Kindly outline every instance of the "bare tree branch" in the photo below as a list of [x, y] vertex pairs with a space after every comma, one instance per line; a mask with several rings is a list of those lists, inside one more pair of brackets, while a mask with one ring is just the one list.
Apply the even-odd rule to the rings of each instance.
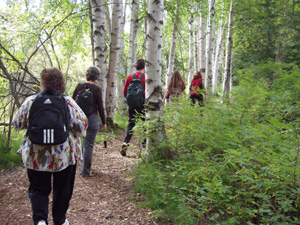
[[8, 80], [9, 80], [10, 88], [13, 96], [18, 107], [20, 107], [21, 104], [20, 104], [16, 91], [15, 86], [10, 74], [9, 73], [6, 68], [2, 61], [2, 59], [0, 56], [0, 67]]

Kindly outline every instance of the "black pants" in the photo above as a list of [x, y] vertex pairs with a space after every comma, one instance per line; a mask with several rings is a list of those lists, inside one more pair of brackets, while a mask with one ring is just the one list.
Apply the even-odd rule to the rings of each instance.
[[190, 95], [190, 98], [192, 102], [191, 105], [194, 106], [196, 102], [197, 100], [199, 104], [199, 106], [203, 106], [203, 95]]
[[32, 214], [33, 220], [35, 225], [40, 221], [43, 220], [47, 222], [48, 217], [48, 213], [49, 195], [51, 192], [51, 178], [53, 174], [53, 195], [52, 212], [54, 225], [60, 225], [64, 223], [66, 218], [65, 215], [67, 211], [69, 206], [69, 202], [72, 196], [74, 183], [75, 179], [76, 169], [76, 164], [68, 166], [66, 169], [58, 172], [35, 171], [37, 170], [27, 169], [28, 176], [30, 184], [28, 191], [29, 197], [31, 202], [32, 210]]
[[124, 142], [129, 143], [133, 134], [133, 129], [136, 123], [136, 121], [139, 117], [140, 118], [144, 121], [145, 121], [145, 116], [144, 107], [140, 108], [134, 108], [128, 107], [128, 125], [126, 131], [125, 137], [124, 138]]

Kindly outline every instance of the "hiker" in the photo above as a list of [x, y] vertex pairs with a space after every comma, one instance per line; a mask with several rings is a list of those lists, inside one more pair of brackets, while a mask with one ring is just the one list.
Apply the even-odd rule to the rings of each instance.
[[[87, 133], [83, 140], [83, 158], [81, 166], [81, 173], [82, 177], [92, 176], [92, 172], [91, 168], [92, 164], [92, 157], [93, 149], [95, 141], [95, 138], [100, 127], [98, 113], [99, 113], [101, 120], [102, 124], [101, 126], [102, 130], [106, 130], [106, 122], [104, 109], [101, 88], [95, 85], [95, 81], [100, 77], [100, 73], [97, 67], [89, 67], [85, 73], [86, 78], [86, 82], [80, 83], [78, 84], [73, 93], [73, 99], [75, 99], [78, 94], [85, 89], [90, 90], [92, 95], [92, 110], [88, 118], [88, 124]], [[85, 111], [85, 109], [82, 110]]]
[[175, 99], [182, 93], [185, 91], [186, 86], [184, 81], [182, 77], [179, 72], [180, 71], [174, 71], [170, 79], [166, 92], [164, 96], [164, 104], [166, 104], [168, 102], [173, 102], [175, 96]]
[[[66, 214], [73, 191], [76, 169], [76, 160], [81, 157], [81, 147], [80, 135], [84, 136], [87, 125], [87, 120], [86, 116], [71, 97], [62, 95], [66, 89], [65, 82], [62, 72], [56, 68], [44, 69], [41, 73], [41, 87], [42, 91], [40, 94], [28, 97], [22, 104], [13, 120], [13, 126], [18, 131], [24, 129], [28, 129], [18, 151], [22, 156], [23, 162], [26, 167], [29, 180], [29, 185], [28, 194], [31, 202], [32, 212], [32, 217], [35, 225], [47, 225], [49, 196], [53, 185], [53, 194], [52, 209], [53, 221], [55, 225], [68, 225], [69, 223], [66, 218]], [[48, 91], [57, 95], [58, 101], [65, 105], [60, 108], [65, 111], [55, 112], [57, 117], [63, 116], [69, 126], [63, 128], [69, 131], [65, 141], [60, 144], [50, 144], [56, 141], [56, 135], [46, 139], [50, 142], [45, 145], [34, 144], [31, 137], [30, 128], [31, 124], [35, 122], [33, 120], [44, 119], [40, 124], [47, 123], [50, 119], [51, 111], [47, 107], [51, 109], [54, 100], [49, 99], [46, 94]], [[37, 116], [39, 117], [34, 117], [34, 106], [38, 99], [42, 99], [42, 93], [46, 96], [46, 100], [42, 102], [45, 106], [38, 107], [40, 110]], [[43, 118], [43, 115], [48, 116], [48, 120]], [[53, 175], [53, 184], [50, 183]], [[46, 136], [47, 133], [39, 132]], [[63, 124], [54, 124], [56, 126]], [[56, 131], [55, 127], [53, 133]]]
[[205, 94], [203, 81], [201, 72], [199, 71], [198, 71], [194, 73], [193, 78], [191, 82], [190, 88], [190, 93], [191, 105], [194, 106], [196, 102], [197, 100], [199, 104], [199, 106], [203, 106], [203, 93]]
[[[133, 134], [133, 129], [136, 123], [136, 118], [141, 118], [144, 122], [145, 118], [144, 106], [145, 92], [145, 63], [144, 59], [138, 59], [135, 64], [136, 72], [127, 76], [124, 87], [123, 92], [125, 98], [128, 106], [128, 124], [125, 135], [123, 143], [120, 152], [122, 156], [126, 156], [126, 151], [129, 145], [129, 143]], [[130, 98], [131, 96], [129, 92], [134, 80], [137, 80], [137, 83], [141, 81], [143, 90], [141, 91], [142, 95], [137, 98], [139, 99], [134, 100], [135, 96], [133, 99]], [[145, 139], [142, 144], [145, 145]]]

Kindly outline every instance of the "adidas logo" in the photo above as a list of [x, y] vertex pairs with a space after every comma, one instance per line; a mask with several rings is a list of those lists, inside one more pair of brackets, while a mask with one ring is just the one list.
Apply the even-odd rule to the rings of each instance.
[[51, 100], [49, 98], [45, 100], [44, 103], [45, 104], [52, 104]]

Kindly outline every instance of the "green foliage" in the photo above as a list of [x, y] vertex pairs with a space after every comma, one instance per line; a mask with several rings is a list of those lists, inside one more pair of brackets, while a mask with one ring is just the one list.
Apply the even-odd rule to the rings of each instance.
[[0, 134], [0, 168], [10, 168], [16, 166], [21, 165], [22, 161], [21, 156], [17, 154], [17, 151], [21, 144], [23, 136], [18, 133], [14, 132], [13, 131], [13, 136], [11, 140], [11, 147], [9, 148], [7, 148], [7, 135], [3, 132], [1, 133]]
[[243, 1], [244, 0], [236, 2], [234, 22], [235, 20], [234, 35], [234, 45], [235, 61], [238, 67], [242, 66], [246, 66], [250, 64], [266, 60], [271, 57], [274, 62], [275, 59], [282, 62], [299, 64], [300, 61], [299, 54], [296, 53], [300, 46], [299, 33], [299, 24], [294, 21], [299, 21], [300, 9], [299, 4], [297, 4], [293, 1], [285, 2], [273, 0], [269, 0], [255, 1], [251, 0]]
[[127, 113], [127, 109], [126, 104], [124, 104], [124, 107], [126, 107], [122, 110], [116, 111], [114, 115], [114, 118], [115, 122], [120, 128], [125, 129], [126, 129], [128, 122]]
[[140, 164], [137, 173], [136, 187], [137, 197], [141, 207], [151, 207], [154, 211], [154, 216], [172, 224], [299, 224], [300, 208], [300, 183], [299, 156], [300, 146], [299, 123], [299, 100], [300, 70], [292, 65], [268, 63], [264, 65], [259, 65], [240, 72], [239, 86], [234, 89], [232, 103], [220, 104], [217, 99], [212, 99], [203, 107], [191, 107], [187, 97], [181, 98], [178, 103], [168, 104], [165, 108], [165, 115], [160, 119], [164, 121], [166, 133], [166, 138], [161, 145], [166, 147], [159, 149], [161, 155], [168, 151], [172, 157], [156, 157], [154, 161], [145, 161]]
[[105, 141], [109, 141], [114, 138], [116, 137], [114, 133], [113, 132], [109, 132], [105, 131], [105, 132], [102, 131], [98, 133], [95, 139], [95, 143], [98, 144], [100, 144], [104, 142]]

